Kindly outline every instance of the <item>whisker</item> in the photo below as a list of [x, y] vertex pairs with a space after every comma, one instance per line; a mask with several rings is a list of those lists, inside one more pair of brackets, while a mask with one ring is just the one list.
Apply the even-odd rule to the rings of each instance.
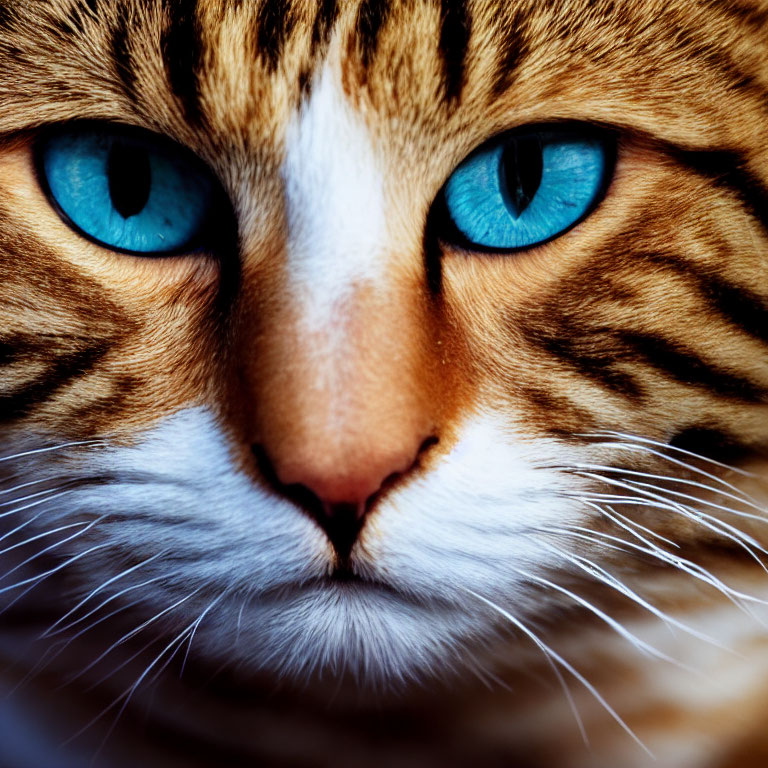
[[164, 655], [176, 645], [166, 661], [158, 670], [150, 682], [159, 677], [172, 661], [178, 651], [189, 636], [189, 643], [182, 667], [182, 674], [185, 667], [195, 632], [203, 619], [207, 614], [224, 596], [223, 591], [218, 597], [214, 599], [202, 613], [189, 625], [178, 634], [155, 658], [145, 669], [132, 686], [117, 699], [112, 705], [99, 715], [98, 720], [118, 702], [124, 698], [123, 703], [106, 734], [99, 749], [96, 754], [99, 753], [110, 736], [128, 705], [134, 693]]
[[11, 530], [0, 536], [0, 543], [12, 537], [32, 524], [44, 514], [47, 510], [44, 509], [26, 520]]
[[[8, 501], [0, 502], [0, 507], [5, 507], [20, 503], [31, 499], [38, 498], [41, 496], [46, 496], [70, 484], [61, 485], [53, 489], [47, 489], [9, 500]], [[23, 507], [19, 509], [25, 509], [28, 507]]]
[[130, 664], [133, 661], [144, 654], [148, 649], [155, 645], [163, 639], [162, 635], [154, 635], [151, 639], [135, 652], [125, 658], [108, 672], [97, 680], [93, 682], [84, 689], [85, 693], [89, 693], [103, 685], [108, 680]]
[[[56, 621], [46, 632], [41, 635], [41, 638], [58, 634], [52, 631], [97, 594], [112, 584], [130, 574], [145, 565], [152, 562], [170, 551], [166, 549], [158, 553], [110, 578], [94, 589], [84, 598], [65, 614]], [[78, 621], [86, 618], [91, 614], [87, 614]]]
[[70, 637], [63, 638], [50, 646], [44, 653], [38, 662], [14, 687], [9, 693], [12, 693], [40, 673], [65, 651], [70, 644], [102, 623], [119, 614], [143, 602], [144, 598], [138, 599], [124, 604], [96, 620]]
[[10, 488], [4, 489], [0, 489], [0, 496], [5, 495], [16, 492], [22, 489], [31, 487], [42, 483], [49, 482], [51, 479], [43, 477], [33, 480], [24, 482], [16, 485]]
[[[65, 616], [60, 619], [41, 635], [37, 639], [42, 639], [59, 635], [69, 631], [84, 621], [110, 603], [128, 593], [135, 590], [159, 581], [164, 581], [165, 575], [160, 575], [144, 581], [127, 587], [111, 595], [105, 599], [98, 605], [90, 610], [79, 618], [68, 623], [54, 630], [57, 625], [67, 617]], [[71, 614], [78, 606], [71, 610], [67, 615]]]
[[[80, 537], [108, 516], [104, 515], [86, 524], [85, 528], [37, 552], [7, 571], [0, 577], [0, 581], [5, 580], [8, 576], [48, 553], [76, 538]], [[0, 589], [0, 594], [8, 589], [13, 589], [11, 588]], [[26, 582], [20, 582], [20, 585]]]
[[35, 541], [42, 539], [60, 532], [66, 530], [76, 527], [81, 527], [89, 524], [85, 521], [73, 523], [56, 528], [33, 536], [23, 541], [0, 550], [0, 555], [3, 555], [15, 549], [17, 549], [30, 544]]
[[635, 443], [651, 445], [664, 450], [688, 456], [699, 461], [731, 471], [746, 477], [757, 478], [758, 475], [734, 466], [726, 464], [711, 458], [667, 443], [636, 435], [615, 431], [607, 430], [603, 432], [587, 433], [583, 433], [576, 435], [582, 437], [606, 437], [614, 439], [619, 439], [631, 441]]
[[[546, 542], [539, 542], [545, 547], [602, 583], [614, 589], [645, 609], [671, 627], [675, 627], [698, 639], [719, 649], [737, 655], [732, 650], [723, 646], [712, 638], [687, 625], [662, 611], [642, 597], [606, 570], [589, 559], [576, 554], [570, 554]], [[623, 542], [628, 546], [632, 546], [631, 542]]]
[[479, 594], [468, 588], [462, 588], [500, 614], [521, 631], [547, 655], [554, 661], [560, 665], [581, 683], [615, 721], [650, 758], [655, 759], [654, 755], [611, 706], [599, 692], [576, 668], [550, 647], [546, 644], [519, 619], [495, 603]]
[[[103, 543], [90, 548], [70, 558], [63, 563], [45, 572], [0, 589], [0, 594], [16, 589], [27, 584], [31, 584], [28, 590], [25, 590], [20, 597], [52, 575], [59, 572], [73, 563], [94, 552], [109, 547], [110, 543]], [[6, 609], [11, 606], [7, 606], [0, 610], [0, 616]]]
[[[764, 522], [768, 522], [767, 511], [763, 506], [741, 496], [715, 488], [700, 482], [678, 477], [654, 474], [635, 470], [596, 464], [577, 464], [570, 465], [575, 469], [587, 471], [617, 473], [625, 476], [640, 477], [651, 480], [656, 480], [689, 486], [712, 492], [720, 496], [733, 500], [761, 513], [760, 515], [753, 515], [726, 507], [720, 507], [734, 514], [745, 516]], [[704, 501], [697, 497], [687, 496], [698, 501]], [[659, 488], [654, 483], [650, 487]], [[673, 493], [681, 493], [670, 490]]]
[[115, 649], [120, 646], [168, 613], [184, 603], [193, 597], [204, 588], [201, 586], [191, 593], [187, 595], [143, 622], [137, 627], [126, 633], [120, 638], [114, 642], [102, 653], [79, 672], [66, 680], [65, 685], [68, 685], [81, 677], [102, 661], [105, 657]]
[[[598, 513], [607, 518], [632, 535], [644, 541], [647, 540], [636, 531], [641, 531], [651, 538], [655, 538], [676, 549], [680, 549], [680, 545], [667, 538], [636, 522], [618, 512], [610, 506], [604, 507], [590, 499], [581, 498], [580, 501], [590, 508], [595, 509]], [[652, 542], [648, 541], [648, 546], [655, 546]]]
[[572, 591], [545, 578], [521, 570], [515, 569], [518, 574], [531, 581], [548, 587], [565, 595], [584, 607], [607, 624], [623, 638], [627, 640], [630, 644], [641, 652], [645, 654], [687, 670], [693, 672], [693, 669], [660, 651], [636, 636], [605, 612], [581, 596]]
[[[601, 443], [601, 445], [608, 447], [614, 447], [622, 450], [638, 452], [653, 455], [693, 473], [698, 474], [720, 485], [722, 485], [740, 497], [752, 503], [757, 503], [751, 496], [741, 489], [719, 476], [706, 471], [702, 468], [665, 454], [661, 451], [651, 448], [646, 445], [642, 445], [622, 443]], [[738, 468], [732, 467], [722, 464], [721, 467], [730, 471], [739, 472]], [[750, 473], [744, 473], [752, 477], [756, 477]], [[705, 457], [697, 457], [701, 460]], [[691, 454], [693, 457], [697, 454]]]
[[95, 446], [108, 447], [108, 443], [102, 439], [98, 440], [93, 440], [75, 441], [64, 443], [58, 445], [29, 450], [5, 456], [0, 458], [0, 463], [12, 461], [23, 457], [62, 450], [66, 448], [84, 446]]
[[109, 705], [73, 735], [61, 744], [62, 748], [69, 744], [93, 726], [123, 700], [123, 703], [100, 745], [93, 757], [94, 762], [111, 735], [117, 723], [124, 712], [132, 695], [146, 676], [162, 658], [168, 650], [178, 643], [182, 644], [190, 627], [186, 627], [161, 651], [144, 671], [133, 685], [127, 689]]
[[[626, 547], [658, 559], [686, 573], [716, 589], [725, 596], [737, 607], [762, 624], [758, 617], [744, 605], [740, 601], [752, 602], [768, 606], [768, 602], [754, 596], [738, 591], [727, 585], [702, 566], [689, 560], [670, 553], [644, 540], [648, 547], [643, 547], [636, 544], [600, 531], [594, 531], [578, 526], [572, 526], [578, 533], [574, 533], [575, 537], [605, 546], [601, 539], [607, 539], [621, 543], [625, 547], [617, 547], [623, 551], [627, 551]], [[563, 534], [570, 529], [560, 530]]]
[[236, 633], [234, 645], [235, 649], [238, 646], [240, 638], [241, 630], [241, 626], [244, 609], [249, 597], [250, 596], [246, 595], [241, 604], [238, 614], [236, 628]]
[[[653, 486], [632, 481], [623, 481], [612, 478], [608, 478], [590, 473], [581, 473], [586, 477], [599, 480], [609, 485], [613, 485], [634, 491], [649, 498], [666, 503], [670, 511], [676, 511], [688, 519], [695, 521], [717, 534], [734, 542], [747, 552], [768, 573], [767, 567], [749, 545], [753, 546], [765, 554], [768, 552], [762, 545], [747, 534], [731, 525], [700, 510], [691, 508], [661, 494], [659, 490]], [[694, 497], [690, 497], [695, 501], [704, 503]]]
[[[68, 494], [72, 492], [71, 490], [64, 490], [46, 497], [30, 503], [3, 513], [0, 513], [0, 519], [38, 506], [44, 503]], [[27, 520], [23, 525], [6, 534], [2, 537], [0, 537], [0, 541], [6, 538], [20, 528], [29, 524], [30, 520]], [[38, 518], [34, 517], [33, 520]]]
[[196, 632], [200, 624], [205, 617], [220, 601], [224, 596], [226, 592], [222, 592], [218, 597], [214, 599], [204, 611], [200, 615], [194, 624], [189, 639], [189, 641], [180, 672], [179, 677], [183, 676], [191, 649], [193, 640]]

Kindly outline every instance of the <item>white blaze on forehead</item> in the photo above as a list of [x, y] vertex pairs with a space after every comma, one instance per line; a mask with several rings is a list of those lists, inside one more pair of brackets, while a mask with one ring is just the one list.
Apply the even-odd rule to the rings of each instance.
[[287, 239], [288, 276], [303, 319], [311, 330], [333, 321], [334, 310], [349, 293], [353, 286], [379, 279], [384, 269], [382, 255], [385, 230], [383, 175], [376, 159], [370, 135], [362, 119], [344, 98], [337, 70], [327, 63], [315, 79], [309, 100], [302, 105], [287, 128], [283, 175], [285, 186], [288, 228]]

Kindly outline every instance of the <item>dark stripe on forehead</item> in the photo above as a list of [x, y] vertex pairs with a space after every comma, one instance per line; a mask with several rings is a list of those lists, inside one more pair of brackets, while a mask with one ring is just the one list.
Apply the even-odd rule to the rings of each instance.
[[73, 5], [69, 10], [67, 17], [69, 23], [75, 31], [76, 35], [82, 35], [85, 31], [83, 13], [89, 14], [89, 10], [84, 10], [81, 5]]
[[144, 382], [130, 375], [122, 375], [109, 380], [110, 394], [94, 398], [85, 402], [79, 407], [67, 412], [67, 420], [76, 427], [79, 434], [93, 435], [103, 430], [103, 424], [114, 423], [115, 415], [120, 413], [126, 401]]
[[[608, 339], [593, 337], [585, 330], [579, 331], [572, 328], [563, 327], [555, 330], [554, 334], [541, 339], [536, 339], [536, 334], [528, 334], [528, 338], [539, 343], [544, 350], [569, 366], [577, 370], [579, 374], [617, 394], [632, 400], [641, 399], [645, 393], [641, 383], [629, 372], [616, 368], [614, 364], [621, 359], [616, 343], [610, 344]], [[575, 333], [580, 334], [574, 338]]]
[[338, 7], [337, 0], [320, 0], [314, 22], [312, 27], [311, 46], [312, 56], [316, 53], [318, 48], [327, 44], [329, 40], [332, 29], [338, 15]]
[[265, 0], [259, 10], [257, 19], [256, 52], [264, 63], [268, 71], [272, 73], [276, 70], [286, 41], [290, 36], [296, 22], [295, 17], [285, 3], [279, 3], [274, 0]]
[[739, 442], [737, 438], [720, 428], [709, 425], [705, 426], [692, 426], [682, 429], [669, 441], [669, 445], [689, 451], [694, 454], [730, 464], [742, 459], [748, 451], [747, 445]]
[[754, 3], [750, 2], [744, 3], [737, 0], [728, 0], [728, 3], [721, 0], [704, 0], [706, 5], [712, 10], [729, 18], [730, 22], [740, 25], [747, 25], [756, 31], [768, 34], [768, 11], [758, 8]]
[[125, 6], [119, 6], [115, 25], [111, 34], [110, 45], [116, 71], [124, 87], [125, 92], [129, 99], [134, 100], [136, 89], [136, 75], [132, 67], [132, 58], [129, 40], [127, 10]]
[[[42, 312], [46, 306], [66, 306], [67, 313], [78, 327], [87, 327], [90, 338], [97, 335], [110, 336], [118, 329], [125, 332], [135, 324], [109, 297], [103, 286], [96, 281], [63, 262], [59, 254], [50, 251], [47, 246], [36, 238], [23, 236], [14, 225], [13, 217], [3, 209], [0, 201], [0, 282], [7, 296], [23, 297], [28, 307], [37, 307]], [[5, 326], [0, 328], [0, 332], [8, 332], [9, 323], [15, 318], [9, 311], [5, 316]], [[57, 334], [56, 339], [69, 338]], [[77, 335], [73, 341], [83, 338]], [[36, 254], [32, 260], [29, 254]]]
[[5, 4], [0, 2], [0, 30], [7, 31], [11, 30], [13, 27], [15, 16], [11, 9]]
[[356, 25], [356, 38], [359, 46], [363, 68], [367, 69], [375, 56], [378, 44], [379, 35], [389, 16], [390, 10], [390, 0], [363, 0], [358, 10]]
[[445, 94], [448, 101], [457, 101], [460, 97], [465, 78], [465, 65], [468, 47], [471, 35], [471, 16], [466, 5], [466, 0], [441, 0], [441, 23], [439, 45], [440, 52], [442, 57], [445, 83]]
[[197, 16], [197, 0], [164, 0], [167, 19], [167, 24], [162, 36], [162, 49], [166, 71], [172, 91], [180, 102], [186, 118], [192, 124], [200, 123], [203, 119], [200, 102], [199, 71], [202, 59], [202, 44]]
[[534, 425], [543, 431], [561, 439], [572, 440], [576, 439], [575, 434], [595, 427], [595, 416], [564, 394], [555, 392], [551, 389], [535, 386], [524, 386], [521, 390], [521, 395], [535, 407], [526, 413], [526, 418]]
[[497, 98], [509, 89], [515, 80], [519, 66], [528, 53], [529, 49], [529, 44], [527, 40], [527, 16], [518, 11], [501, 19], [499, 28], [497, 32], [498, 48], [496, 67], [496, 72], [493, 78], [491, 93], [493, 98]]
[[694, 151], [668, 145], [674, 157], [687, 166], [714, 183], [714, 185], [728, 190], [735, 194], [754, 218], [755, 217], [768, 232], [768, 191], [758, 178], [749, 171], [746, 159], [736, 152], [716, 150]]
[[720, 396], [753, 403], [764, 402], [768, 394], [768, 390], [744, 376], [706, 361], [693, 351], [658, 334], [635, 331], [621, 331], [616, 331], [616, 337], [623, 346], [630, 349], [649, 366], [683, 384], [705, 390]]

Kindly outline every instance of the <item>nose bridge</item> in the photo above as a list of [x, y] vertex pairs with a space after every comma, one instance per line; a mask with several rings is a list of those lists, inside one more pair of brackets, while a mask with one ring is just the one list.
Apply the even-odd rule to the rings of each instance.
[[[360, 503], [377, 491], [385, 477], [407, 470], [433, 429], [430, 403], [434, 401], [429, 359], [429, 327], [419, 251], [409, 253], [394, 244], [388, 232], [384, 173], [370, 134], [361, 117], [346, 102], [334, 73], [326, 68], [317, 78], [310, 97], [287, 127], [282, 168], [286, 229], [282, 258], [272, 266], [280, 270], [281, 295], [261, 305], [258, 339], [247, 340], [248, 396], [253, 402], [255, 440], [272, 463], [280, 483], [305, 485], [326, 502]], [[258, 292], [259, 285], [245, 286], [245, 290]]]
[[387, 233], [383, 171], [369, 129], [345, 99], [335, 70], [327, 65], [318, 76], [310, 98], [299, 110], [289, 124], [285, 136], [285, 151], [282, 169], [287, 229], [285, 271], [290, 291], [300, 309], [300, 315], [308, 330], [328, 323], [358, 286], [379, 284], [388, 267], [380, 253], [386, 248]]

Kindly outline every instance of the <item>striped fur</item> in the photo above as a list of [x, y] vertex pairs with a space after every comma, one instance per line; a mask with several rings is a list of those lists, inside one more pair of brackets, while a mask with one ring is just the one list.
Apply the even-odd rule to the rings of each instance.
[[[0, 686], [19, 689], [0, 706], [0, 768], [34, 765], [126, 765], [617, 766], [671, 765], [695, 768], [764, 765], [768, 749], [763, 719], [768, 690], [765, 451], [768, 445], [768, 5], [761, 0], [573, 0], [292, 0], [286, 3], [161, 0], [5, 0], [0, 6], [0, 606]], [[36, 137], [49, 125], [78, 119], [138, 125], [190, 148], [211, 167], [229, 201], [209, 249], [163, 259], [114, 253], [82, 238], [62, 221], [41, 190], [32, 154]], [[617, 137], [615, 173], [603, 201], [587, 219], [561, 237], [513, 256], [472, 252], [440, 239], [440, 191], [455, 166], [475, 148], [511, 127], [588, 121]], [[301, 487], [360, 489], [368, 510], [341, 552], [316, 525], [324, 513]], [[366, 487], [372, 466], [385, 483]]]

